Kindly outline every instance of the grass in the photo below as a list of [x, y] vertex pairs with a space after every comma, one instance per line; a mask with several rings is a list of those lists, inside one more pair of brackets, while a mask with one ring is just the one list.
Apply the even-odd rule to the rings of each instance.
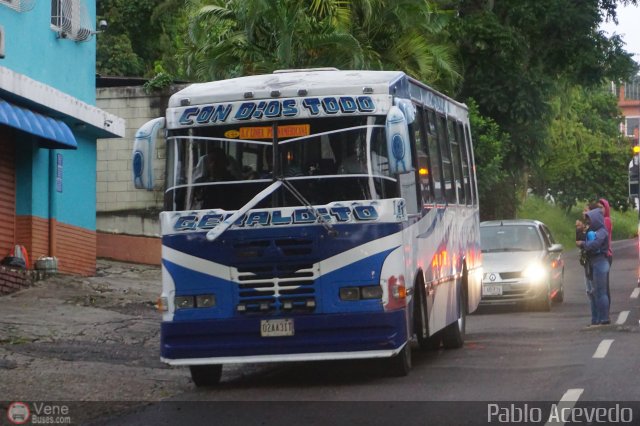
[[[578, 207], [574, 207], [568, 215], [563, 210], [556, 206], [550, 205], [540, 198], [532, 196], [528, 198], [519, 209], [517, 214], [518, 218], [527, 219], [535, 219], [544, 223], [548, 226], [557, 242], [562, 243], [567, 251], [575, 248], [575, 221], [582, 218], [582, 206], [587, 203], [581, 203]], [[612, 210], [611, 214], [613, 226], [613, 240], [619, 240], [633, 238], [637, 236], [638, 228], [638, 212], [634, 210], [623, 212]]]

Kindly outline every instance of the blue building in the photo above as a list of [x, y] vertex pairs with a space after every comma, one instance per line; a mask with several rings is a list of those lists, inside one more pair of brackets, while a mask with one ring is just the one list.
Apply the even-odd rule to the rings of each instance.
[[124, 120], [96, 107], [95, 67], [96, 47], [96, 0], [0, 0], [0, 218], [0, 258], [6, 256], [17, 243], [26, 246], [30, 259], [30, 267], [41, 255], [58, 257], [58, 269], [63, 272], [89, 275], [95, 272], [96, 246], [96, 139], [123, 137], [125, 132]]

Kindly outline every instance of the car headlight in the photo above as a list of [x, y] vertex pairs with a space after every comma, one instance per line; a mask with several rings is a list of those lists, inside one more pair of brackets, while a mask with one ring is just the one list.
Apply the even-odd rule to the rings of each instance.
[[547, 279], [548, 273], [546, 268], [542, 264], [538, 263], [532, 263], [525, 268], [522, 274], [523, 277], [528, 279], [531, 283], [543, 283]]

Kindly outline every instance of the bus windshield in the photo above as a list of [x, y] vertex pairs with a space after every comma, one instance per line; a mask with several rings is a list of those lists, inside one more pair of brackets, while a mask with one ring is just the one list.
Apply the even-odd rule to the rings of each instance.
[[[213, 209], [237, 210], [277, 179], [287, 179], [312, 205], [321, 205], [336, 201], [365, 200], [398, 197], [396, 179], [390, 174], [383, 116], [348, 117], [277, 121], [275, 144], [273, 136], [275, 124], [267, 123], [238, 124], [185, 129], [171, 132], [167, 139], [167, 162], [165, 210]], [[257, 208], [299, 206], [300, 202], [287, 191], [278, 191], [263, 200]]]

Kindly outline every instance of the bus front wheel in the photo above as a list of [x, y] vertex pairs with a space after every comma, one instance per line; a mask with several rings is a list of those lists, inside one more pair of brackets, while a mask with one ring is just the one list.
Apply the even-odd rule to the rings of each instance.
[[390, 372], [392, 376], [397, 377], [403, 377], [408, 375], [412, 367], [411, 352], [410, 344], [411, 343], [407, 342], [400, 352], [396, 355], [389, 359]]
[[208, 387], [217, 385], [220, 382], [222, 370], [222, 365], [194, 365], [189, 367], [192, 379], [194, 383], [197, 387]]

